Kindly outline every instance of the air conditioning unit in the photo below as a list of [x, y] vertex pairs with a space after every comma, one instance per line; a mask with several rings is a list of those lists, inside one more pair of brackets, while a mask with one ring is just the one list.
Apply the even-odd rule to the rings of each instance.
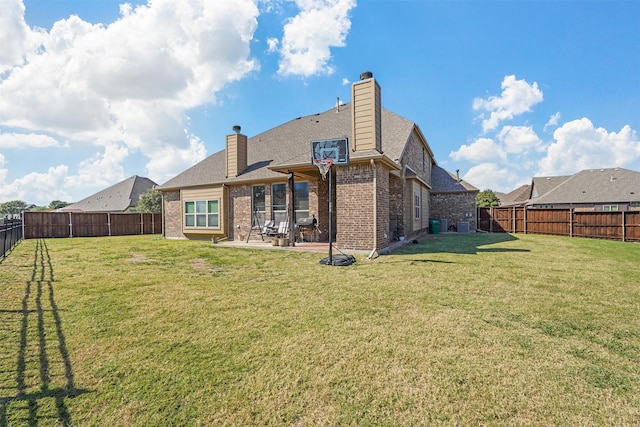
[[470, 231], [470, 223], [467, 221], [459, 221], [457, 224], [457, 232], [460, 233], [469, 233]]

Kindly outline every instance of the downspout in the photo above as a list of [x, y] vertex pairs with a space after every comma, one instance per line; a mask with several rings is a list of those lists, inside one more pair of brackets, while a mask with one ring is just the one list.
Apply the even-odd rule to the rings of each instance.
[[[166, 239], [165, 222], [166, 215], [165, 206], [164, 193], [162, 193], [162, 199], [161, 212], [162, 216], [161, 227], [161, 233], [163, 238]], [[182, 207], [180, 207], [181, 211], [182, 213]]]
[[377, 244], [377, 180], [376, 167], [374, 159], [371, 159], [370, 162], [372, 168], [373, 174], [373, 249], [367, 259], [372, 259], [378, 257]]

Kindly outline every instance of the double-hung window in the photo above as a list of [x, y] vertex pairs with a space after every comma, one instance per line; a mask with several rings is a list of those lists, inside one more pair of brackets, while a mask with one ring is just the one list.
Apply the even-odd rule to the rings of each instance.
[[184, 210], [185, 214], [184, 221], [185, 227], [212, 228], [219, 228], [219, 200], [215, 200], [207, 200], [185, 201]]

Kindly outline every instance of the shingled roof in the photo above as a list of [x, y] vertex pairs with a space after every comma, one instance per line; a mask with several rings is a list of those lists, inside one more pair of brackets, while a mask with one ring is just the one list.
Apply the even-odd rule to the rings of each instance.
[[530, 184], [525, 184], [508, 193], [502, 193], [496, 192], [495, 194], [500, 201], [501, 206], [519, 205], [525, 202], [529, 199], [532, 187]]
[[62, 210], [67, 211], [102, 212], [124, 212], [128, 209], [136, 206], [141, 195], [158, 185], [148, 178], [135, 175], [131, 177], [71, 205], [67, 206]]
[[[351, 136], [351, 103], [320, 113], [297, 118], [247, 139], [247, 169], [236, 177], [226, 177], [226, 149], [215, 153], [158, 187], [163, 190], [227, 183], [237, 183], [249, 181], [263, 181], [282, 178], [282, 174], [275, 170], [311, 164], [311, 153], [310, 144], [312, 140], [318, 140]], [[382, 145], [383, 155], [392, 161], [400, 158], [413, 129], [418, 125], [386, 109], [382, 108]], [[382, 155], [376, 151], [350, 152], [351, 161]]]
[[431, 180], [432, 192], [436, 193], [457, 192], [479, 191], [479, 189], [449, 172], [437, 165], [432, 165]]
[[[622, 168], [608, 168], [606, 169], [596, 169], [584, 170], [570, 177], [550, 177], [552, 182], [553, 178], [559, 178], [560, 184], [552, 188], [545, 193], [540, 193], [542, 187], [538, 186], [539, 197], [534, 197], [526, 204], [530, 205], [570, 203], [605, 203], [628, 202], [640, 202], [640, 172], [630, 170]], [[546, 183], [546, 178], [534, 178], [534, 187], [537, 182]]]

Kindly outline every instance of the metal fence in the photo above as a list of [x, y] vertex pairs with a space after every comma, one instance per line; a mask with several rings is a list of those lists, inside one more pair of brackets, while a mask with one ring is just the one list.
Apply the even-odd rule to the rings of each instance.
[[0, 260], [4, 259], [11, 250], [24, 238], [23, 233], [22, 221], [18, 219], [0, 219]]
[[146, 213], [100, 213], [56, 212], [24, 212], [24, 239], [67, 237], [92, 237], [145, 234], [158, 234], [162, 232], [162, 215]]
[[482, 231], [556, 235], [574, 237], [580, 237], [627, 241], [640, 242], [640, 211], [599, 212], [570, 209], [528, 209], [521, 207], [494, 207], [490, 208], [478, 208], [478, 229]]

